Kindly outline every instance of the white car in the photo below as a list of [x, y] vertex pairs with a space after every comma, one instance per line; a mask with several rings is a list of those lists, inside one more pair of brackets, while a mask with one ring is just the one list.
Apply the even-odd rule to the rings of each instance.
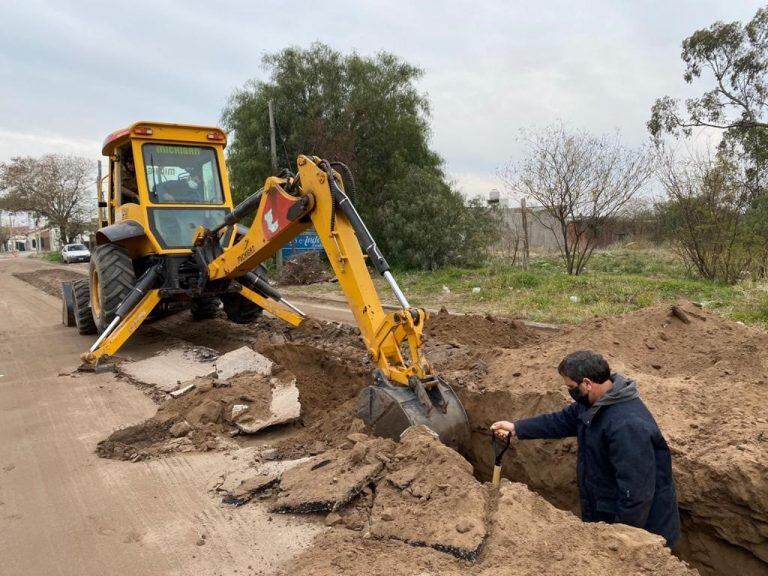
[[62, 256], [65, 263], [82, 262], [86, 262], [90, 261], [91, 254], [87, 247], [82, 244], [67, 244], [61, 249]]

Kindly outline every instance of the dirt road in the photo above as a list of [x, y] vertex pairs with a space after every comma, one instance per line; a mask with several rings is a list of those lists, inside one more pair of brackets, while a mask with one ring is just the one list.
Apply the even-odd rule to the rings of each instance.
[[[60, 325], [59, 300], [31, 287], [10, 274], [45, 267], [44, 263], [24, 258], [0, 259], [0, 445], [0, 571], [4, 576], [75, 575], [217, 575], [270, 573], [309, 542], [317, 529], [313, 524], [283, 516], [271, 516], [258, 504], [233, 511], [220, 505], [219, 500], [207, 492], [212, 480], [233, 457], [223, 453], [190, 454], [137, 464], [101, 459], [93, 453], [97, 443], [115, 429], [145, 419], [155, 412], [155, 405], [136, 388], [109, 375], [67, 374], [76, 368], [78, 355], [92, 340]], [[141, 339], [130, 351], [141, 356]]]

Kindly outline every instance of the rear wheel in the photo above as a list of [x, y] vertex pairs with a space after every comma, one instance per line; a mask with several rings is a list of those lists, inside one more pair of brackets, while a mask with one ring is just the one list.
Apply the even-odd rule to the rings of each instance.
[[121, 246], [110, 244], [97, 247], [93, 252], [90, 264], [90, 300], [94, 321], [99, 332], [103, 332], [113, 320], [118, 307], [132, 289], [136, 281], [135, 274], [132, 261], [126, 249]]
[[229, 293], [222, 295], [221, 299], [223, 303], [224, 310], [229, 320], [238, 324], [248, 324], [256, 320], [262, 312], [262, 308], [238, 293]]
[[193, 298], [190, 311], [194, 320], [202, 320], [214, 318], [218, 311], [220, 304], [219, 298], [213, 297], [202, 297], [198, 298]]
[[80, 334], [95, 334], [97, 330], [92, 313], [90, 302], [90, 292], [88, 279], [73, 281], [71, 285], [73, 294], [75, 323]]

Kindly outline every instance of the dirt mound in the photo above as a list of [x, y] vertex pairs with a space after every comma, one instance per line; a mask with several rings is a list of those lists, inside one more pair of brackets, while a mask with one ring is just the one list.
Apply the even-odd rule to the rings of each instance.
[[368, 486], [378, 479], [386, 463], [391, 461], [391, 456], [395, 446], [391, 440], [376, 438], [369, 438], [363, 434], [358, 434], [342, 448], [335, 449], [318, 456], [285, 472], [280, 481], [278, 498], [271, 508], [274, 512], [287, 512], [306, 513], [328, 511], [337, 511], [348, 503]]
[[262, 351], [264, 355], [290, 370], [296, 377], [296, 384], [299, 389], [299, 400], [302, 406], [301, 427], [289, 438], [276, 443], [281, 458], [295, 458], [321, 452], [344, 443], [348, 433], [362, 430], [362, 422], [356, 419], [356, 398], [362, 388], [370, 384], [372, 367], [367, 366], [367, 357], [364, 351], [354, 347], [344, 349], [348, 351], [355, 351], [355, 355], [335, 355], [328, 351], [304, 344], [286, 344], [266, 348]]
[[70, 270], [54, 268], [27, 272], [21, 272], [13, 273], [13, 276], [30, 284], [35, 287], [52, 296], [59, 298], [61, 297], [61, 282], [70, 281], [87, 278], [87, 275]]
[[514, 319], [489, 315], [482, 316], [476, 315], [452, 315], [443, 307], [438, 314], [430, 316], [425, 325], [425, 332], [428, 338], [437, 340], [447, 343], [457, 343], [469, 346], [474, 346], [488, 348], [516, 348], [537, 342], [540, 338], [535, 332]]
[[279, 285], [306, 285], [329, 281], [333, 276], [328, 266], [323, 260], [318, 252], [309, 252], [299, 255], [285, 262], [278, 279]]
[[474, 478], [472, 466], [455, 451], [441, 444], [429, 430], [420, 425], [405, 431], [401, 438], [401, 446], [394, 456], [394, 463], [389, 472], [378, 485], [371, 515], [371, 535], [378, 538], [393, 538], [419, 546], [427, 546], [467, 559], [475, 559], [487, 535], [486, 518], [488, 494]]
[[[296, 513], [329, 512], [325, 524], [363, 531], [376, 538], [396, 539], [418, 546], [428, 546], [464, 558], [475, 558], [486, 536], [486, 522], [488, 495], [474, 477], [471, 465], [457, 453], [441, 444], [434, 434], [422, 425], [405, 431], [399, 444], [387, 439], [369, 437], [361, 433], [348, 434], [345, 444], [291, 467], [282, 474], [276, 498], [270, 507], [273, 512]], [[225, 501], [239, 502], [243, 500], [243, 492], [250, 492], [252, 483], [260, 491], [265, 482], [263, 477], [257, 476], [243, 488], [239, 486], [225, 497]]]
[[[482, 474], [489, 474], [492, 465], [488, 437], [482, 430], [499, 418], [512, 419], [560, 409], [570, 401], [555, 368], [566, 354], [577, 349], [593, 349], [605, 354], [613, 369], [636, 379], [642, 396], [653, 413], [670, 445], [680, 505], [686, 529], [681, 547], [685, 557], [696, 562], [705, 574], [725, 574], [738, 565], [742, 574], [764, 574], [768, 567], [768, 422], [764, 413], [768, 398], [768, 334], [725, 319], [686, 301], [674, 306], [658, 306], [616, 318], [595, 319], [551, 338], [547, 342], [504, 352], [487, 360], [487, 371], [459, 390], [474, 429], [472, 462]], [[575, 441], [516, 442], [505, 457], [505, 476], [526, 483], [560, 507], [579, 510], [575, 477]]]
[[270, 416], [270, 404], [275, 388], [291, 385], [294, 377], [285, 370], [277, 372], [271, 377], [247, 373], [222, 381], [210, 378], [199, 378], [194, 381], [195, 386], [187, 393], [177, 398], [170, 398], [160, 405], [155, 416], [139, 424], [115, 431], [97, 445], [97, 455], [106, 458], [136, 461], [148, 459], [159, 455], [197, 450], [211, 450], [233, 446], [229, 438], [239, 433], [242, 427]]
[[[500, 492], [473, 479], [471, 467], [457, 454], [444, 446], [421, 426], [407, 430], [399, 444], [389, 448], [390, 457], [378, 451], [373, 459], [366, 459], [365, 449], [372, 440], [359, 440], [348, 452], [357, 454], [360, 465], [382, 461], [381, 473], [369, 476], [375, 487], [363, 501], [373, 501], [370, 511], [370, 531], [365, 522], [356, 533], [344, 529], [344, 510], [327, 515], [326, 524], [334, 527], [320, 537], [313, 547], [291, 562], [290, 573], [303, 575], [348, 574], [412, 575], [417, 574], [476, 574], [481, 575], [588, 574], [605, 575], [646, 573], [692, 576], [696, 573], [671, 555], [660, 537], [627, 526], [583, 523], [571, 514], [557, 509], [521, 484], [503, 483]], [[354, 458], [337, 453], [320, 456], [315, 464], [304, 465], [304, 482], [311, 482], [311, 469], [328, 458], [329, 476], [341, 466], [345, 471]]]

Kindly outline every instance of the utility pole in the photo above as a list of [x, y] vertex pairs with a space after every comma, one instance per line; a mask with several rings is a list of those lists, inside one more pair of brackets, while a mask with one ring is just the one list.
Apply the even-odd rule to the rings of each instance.
[[11, 252], [14, 253], [16, 252], [16, 242], [14, 237], [13, 218], [13, 214], [11, 211], [9, 214], [9, 222], [10, 234], [12, 249], [11, 247]]
[[[271, 161], [272, 167], [272, 174], [277, 175], [278, 170], [276, 144], [276, 135], [274, 114], [273, 105], [271, 98], [268, 102], [269, 123], [270, 129]], [[279, 274], [282, 270], [283, 264], [282, 248], [279, 248], [275, 255], [276, 267]]]
[[268, 104], [270, 132], [271, 156], [271, 161], [272, 165], [273, 175], [276, 175], [278, 170], [277, 165], [276, 136], [274, 114], [273, 105], [273, 101], [269, 99]]
[[523, 254], [522, 256], [523, 268], [527, 270], [529, 263], [529, 242], [528, 231], [527, 214], [526, 201], [524, 197], [521, 200], [521, 211], [523, 234]]

